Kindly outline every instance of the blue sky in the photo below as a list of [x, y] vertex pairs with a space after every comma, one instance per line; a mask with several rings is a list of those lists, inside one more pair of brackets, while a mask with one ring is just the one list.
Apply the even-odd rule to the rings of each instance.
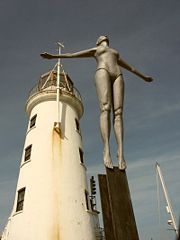
[[[162, 239], [174, 239], [173, 231], [167, 231], [166, 221], [169, 219], [165, 213], [164, 203], [162, 197], [161, 218], [161, 226], [159, 230], [156, 190], [155, 161], [159, 162], [161, 166], [177, 220], [180, 212], [180, 135], [179, 126], [180, 112], [179, 81], [180, 51], [180, 1], [176, 0], [119, 0], [105, 1], [68, 0], [64, 1], [52, 0], [37, 1], [17, 0], [0, 0], [0, 29], [1, 33], [0, 46], [0, 69], [1, 77], [0, 100], [0, 187], [0, 230], [2, 230], [12, 207], [27, 123], [28, 119], [24, 110], [29, 90], [35, 85], [40, 75], [51, 69], [56, 62], [42, 60], [38, 54], [45, 51], [56, 53], [56, 41], [62, 41], [65, 46], [64, 52], [71, 52], [93, 47], [99, 35], [108, 35], [110, 39], [110, 45], [119, 51], [122, 58], [140, 71], [155, 78], [153, 83], [145, 83], [140, 79], [124, 70], [125, 87], [124, 124], [125, 137], [124, 141], [125, 157], [128, 166], [127, 173], [140, 239], [159, 239], [159, 231]], [[85, 158], [88, 169], [88, 175], [105, 172], [102, 162], [102, 145], [99, 130], [99, 112], [94, 84], [94, 74], [96, 67], [94, 59], [63, 60], [64, 67], [81, 93], [85, 109], [84, 115], [81, 121]], [[111, 149], [114, 165], [116, 165], [116, 145], [112, 131], [111, 142]]]

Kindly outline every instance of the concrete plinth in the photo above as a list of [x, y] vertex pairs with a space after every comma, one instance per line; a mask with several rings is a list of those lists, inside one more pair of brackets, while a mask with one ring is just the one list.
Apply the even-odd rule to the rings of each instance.
[[103, 217], [105, 232], [106, 240], [139, 240], [133, 209], [128, 184], [126, 173], [125, 171], [120, 171], [117, 166], [112, 169], [106, 168], [106, 175], [102, 174], [98, 175], [99, 181], [100, 192]]

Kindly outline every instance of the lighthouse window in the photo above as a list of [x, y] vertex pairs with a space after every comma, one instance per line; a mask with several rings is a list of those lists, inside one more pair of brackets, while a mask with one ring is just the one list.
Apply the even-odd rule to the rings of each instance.
[[81, 148], [79, 148], [79, 149], [80, 162], [83, 164], [84, 162], [84, 154]]
[[89, 210], [90, 209], [89, 206], [89, 194], [87, 190], [85, 190], [85, 197], [86, 205], [86, 209]]
[[36, 122], [37, 114], [33, 116], [30, 121], [30, 129], [35, 126]]
[[25, 193], [25, 188], [23, 188], [19, 190], [18, 193], [17, 203], [16, 212], [23, 210], [24, 199]]
[[78, 120], [76, 119], [75, 118], [76, 129], [79, 133], [80, 131], [80, 125]]
[[32, 146], [33, 145], [28, 145], [30, 146], [26, 147], [25, 152], [24, 161], [25, 161], [29, 160], [31, 156]]

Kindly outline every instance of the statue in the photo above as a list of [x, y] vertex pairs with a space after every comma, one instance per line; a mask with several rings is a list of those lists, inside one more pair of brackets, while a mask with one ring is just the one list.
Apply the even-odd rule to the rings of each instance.
[[113, 117], [114, 131], [117, 144], [117, 154], [119, 169], [125, 171], [126, 165], [123, 154], [123, 110], [124, 88], [124, 82], [122, 74], [121, 67], [133, 73], [141, 78], [147, 82], [152, 82], [153, 80], [151, 77], [143, 75], [120, 58], [119, 53], [115, 50], [109, 47], [109, 40], [107, 36], [100, 36], [97, 41], [96, 47], [89, 49], [73, 53], [68, 53], [56, 55], [53, 55], [45, 52], [41, 54], [42, 57], [47, 59], [64, 58], [78, 58], [95, 57], [97, 64], [97, 69], [95, 75], [95, 82], [97, 94], [99, 102], [100, 110], [100, 126], [101, 134], [104, 146], [103, 155], [104, 163], [107, 168], [113, 168], [113, 166], [110, 154], [110, 148], [109, 143], [111, 123], [110, 118], [110, 113], [112, 108], [113, 113]]

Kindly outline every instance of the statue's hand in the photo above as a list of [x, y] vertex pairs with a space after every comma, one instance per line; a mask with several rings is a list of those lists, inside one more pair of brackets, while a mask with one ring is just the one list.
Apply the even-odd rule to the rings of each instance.
[[143, 79], [147, 82], [152, 82], [153, 80], [153, 78], [149, 76], [147, 76]]
[[40, 56], [46, 59], [52, 59], [53, 57], [54, 56], [46, 52], [43, 53], [41, 53]]

